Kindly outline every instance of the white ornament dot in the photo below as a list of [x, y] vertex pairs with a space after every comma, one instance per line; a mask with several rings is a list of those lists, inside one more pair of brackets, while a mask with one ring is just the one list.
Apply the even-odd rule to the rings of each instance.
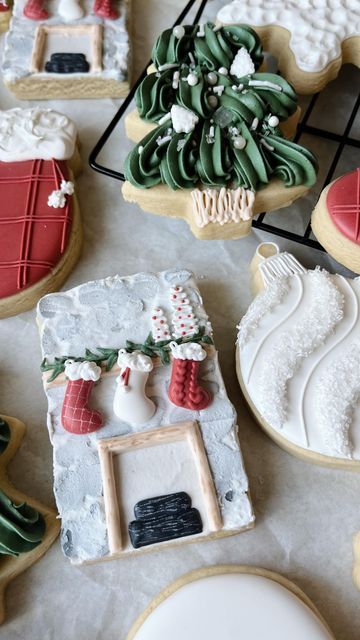
[[268, 119], [269, 126], [273, 127], [277, 127], [279, 124], [279, 118], [276, 116], [270, 116], [269, 121]]
[[182, 39], [185, 34], [185, 29], [183, 26], [179, 25], [178, 25], [173, 28], [173, 35], [178, 39]]
[[187, 77], [187, 81], [190, 86], [196, 86], [198, 83], [198, 77], [196, 74], [192, 73], [189, 73]]
[[209, 72], [207, 75], [207, 80], [210, 85], [215, 85], [217, 82], [217, 74], [214, 72]]
[[218, 105], [218, 100], [216, 96], [212, 95], [210, 95], [208, 100], [209, 104], [212, 108], [216, 108]]
[[228, 74], [228, 69], [225, 67], [220, 67], [218, 71], [221, 75], [225, 75], [226, 77]]
[[242, 136], [238, 136], [233, 139], [234, 146], [235, 148], [240, 150], [244, 149], [246, 145], [246, 141], [244, 137]]

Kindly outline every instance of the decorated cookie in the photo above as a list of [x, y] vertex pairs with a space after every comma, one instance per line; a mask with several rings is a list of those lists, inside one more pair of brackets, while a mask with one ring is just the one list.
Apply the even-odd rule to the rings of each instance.
[[237, 640], [242, 637], [252, 640], [266, 639], [271, 640], [334, 640], [334, 637], [312, 602], [296, 585], [280, 575], [258, 567], [227, 565], [223, 566], [212, 566], [186, 574], [171, 584], [152, 600], [145, 611], [137, 620], [127, 636], [127, 640], [183, 640], [185, 631], [187, 640], [197, 640], [205, 638], [209, 640]]
[[13, 18], [6, 39], [2, 68], [2, 74], [6, 85], [20, 99], [55, 99], [121, 97], [126, 95], [129, 87], [128, 78], [129, 37], [127, 29], [129, 24], [131, 3], [124, 0], [57, 0], [50, 2], [43, 0], [14, 0]]
[[339, 275], [333, 275], [322, 269], [306, 270], [288, 253], [275, 254], [258, 263], [264, 288], [255, 298], [239, 325], [236, 361], [238, 377], [244, 395], [256, 419], [268, 434], [283, 448], [293, 454], [308, 461], [334, 467], [360, 469], [360, 418], [357, 409], [360, 396], [360, 323], [359, 318], [360, 284], [359, 278], [352, 280]]
[[64, 115], [50, 109], [36, 107], [29, 109], [15, 109], [0, 112], [0, 317], [10, 316], [33, 307], [42, 295], [59, 287], [70, 273], [80, 255], [82, 235], [79, 209], [75, 193], [74, 175], [82, 168], [76, 145], [76, 129], [74, 123]]
[[226, 394], [212, 337], [212, 330], [192, 274], [186, 269], [175, 269], [156, 274], [143, 273], [128, 277], [116, 276], [84, 284], [66, 292], [45, 296], [38, 304], [38, 322], [41, 334], [43, 382], [48, 401], [48, 427], [54, 451], [54, 490], [62, 524], [61, 542], [64, 553], [75, 563], [120, 557], [186, 541], [195, 541], [234, 534], [253, 526], [254, 517], [248, 493], [248, 484], [237, 436], [236, 414]]
[[360, 273], [360, 167], [353, 171], [335, 180], [324, 189], [313, 212], [311, 222], [313, 231], [319, 241], [329, 253], [333, 257], [340, 263], [356, 273]]
[[353, 536], [353, 547], [354, 557], [353, 576], [353, 580], [356, 587], [360, 590], [360, 531]]
[[12, 3], [8, 0], [1, 0], [0, 5], [0, 33], [7, 30], [8, 28], [11, 16], [11, 7]]
[[0, 416], [0, 557], [0, 624], [5, 620], [5, 591], [8, 583], [33, 564], [45, 553], [57, 536], [60, 528], [54, 511], [44, 506], [15, 489], [9, 481], [7, 475], [7, 467], [19, 447], [25, 431], [25, 425], [16, 419], [5, 416]]
[[285, 137], [282, 127], [289, 132], [298, 116], [296, 94], [288, 82], [278, 75], [258, 71], [263, 59], [260, 40], [253, 30], [243, 25], [221, 28], [210, 23], [191, 26], [179, 26], [160, 35], [153, 49], [152, 58], [155, 66], [136, 90], [137, 112], [129, 114], [126, 123], [127, 135], [137, 143], [126, 159], [123, 192], [125, 200], [138, 203], [146, 211], [185, 219], [196, 236], [201, 239], [242, 237], [250, 232], [253, 214], [286, 206], [309, 190], [316, 180], [316, 160], [310, 152]]
[[297, 92], [303, 94], [310, 94], [318, 92], [331, 80], [337, 76], [343, 63], [352, 63], [360, 67], [360, 4], [354, 0], [323, 0], [316, 2], [309, 0], [234, 0], [221, 8], [217, 15], [218, 23], [225, 25], [234, 25], [244, 23], [251, 25], [261, 38], [265, 49], [277, 57], [280, 71], [292, 84]]

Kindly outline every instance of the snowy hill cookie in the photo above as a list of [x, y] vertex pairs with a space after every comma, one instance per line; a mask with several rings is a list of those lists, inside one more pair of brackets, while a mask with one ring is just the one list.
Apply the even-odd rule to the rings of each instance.
[[41, 296], [61, 286], [73, 268], [80, 254], [82, 238], [80, 214], [75, 192], [74, 177], [81, 169], [81, 163], [76, 144], [76, 129], [74, 123], [66, 116], [50, 109], [35, 107], [28, 109], [15, 109], [0, 112], [0, 318], [13, 315], [33, 307]]
[[34, 564], [49, 548], [57, 536], [60, 528], [55, 511], [44, 506], [35, 500], [16, 490], [10, 482], [7, 475], [7, 467], [19, 447], [25, 432], [25, 425], [17, 419], [2, 415], [0, 419], [0, 568], [0, 624], [5, 620], [5, 591], [8, 584], [21, 573]]
[[211, 327], [192, 274], [188, 271], [174, 269], [157, 274], [144, 273], [122, 278], [117, 276], [84, 284], [69, 291], [45, 296], [37, 306], [43, 356], [42, 370], [45, 390], [48, 400], [48, 428], [54, 451], [54, 491], [62, 522], [61, 544], [64, 552], [74, 563], [109, 559], [186, 541], [194, 541], [233, 534], [253, 526], [254, 518], [248, 494], [248, 483], [238, 442], [235, 411], [226, 394], [211, 334]]
[[360, 273], [360, 167], [353, 171], [333, 181], [323, 190], [312, 214], [311, 223], [313, 231], [319, 241], [331, 256], [335, 258], [338, 262], [356, 273]]
[[126, 126], [129, 137], [138, 142], [125, 161], [125, 183], [122, 191], [125, 199], [139, 204], [145, 211], [185, 219], [196, 237], [203, 239], [230, 239], [242, 237], [250, 232], [253, 214], [286, 206], [308, 191], [316, 180], [317, 165], [312, 153], [284, 137], [282, 126], [298, 116], [296, 94], [290, 85], [279, 75], [259, 71], [263, 58], [260, 40], [254, 31], [245, 25], [220, 28], [209, 23], [192, 26], [179, 26], [161, 33], [151, 53], [155, 69], [146, 76], [136, 91], [137, 114], [128, 116]]
[[282, 73], [300, 94], [313, 94], [323, 89], [326, 84], [337, 76], [343, 63], [352, 63], [360, 67], [360, 4], [351, 0], [325, 0], [315, 3], [310, 0], [264, 0], [244, 1], [234, 0], [222, 7], [218, 13], [217, 18], [220, 24], [233, 25], [244, 23], [251, 25], [261, 38], [264, 48], [278, 58], [279, 68]]
[[[197, 640], [204, 638], [208, 640], [237, 640], [242, 637], [252, 640], [266, 639], [271, 640], [334, 640], [334, 637], [311, 601], [296, 585], [280, 575], [258, 567], [229, 565], [208, 567], [186, 574], [171, 584], [155, 597], [144, 612], [137, 620], [127, 636], [127, 640], [182, 640], [186, 629], [186, 640]], [[261, 615], [259, 615], [259, 603], [261, 603]]]
[[127, 29], [132, 3], [125, 0], [55, 0], [48, 4], [41, 0], [14, 0], [13, 16], [9, 32], [6, 37], [2, 69], [2, 74], [6, 85], [20, 99], [54, 99], [123, 97], [127, 94], [129, 86], [129, 38]]
[[244, 395], [256, 419], [268, 434], [284, 449], [297, 456], [311, 462], [340, 468], [360, 470], [360, 421], [357, 409], [360, 395], [360, 322], [359, 318], [360, 286], [359, 277], [353, 280], [329, 273], [323, 269], [305, 270], [291, 255], [280, 253], [264, 260], [260, 265], [264, 288], [255, 298], [239, 325], [236, 361], [238, 377]]

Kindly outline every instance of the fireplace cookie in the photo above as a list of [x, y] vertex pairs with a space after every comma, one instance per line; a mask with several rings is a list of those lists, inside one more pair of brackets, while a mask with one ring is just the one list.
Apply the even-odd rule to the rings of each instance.
[[324, 189], [313, 212], [311, 222], [313, 231], [319, 241], [331, 256], [335, 258], [339, 263], [358, 274], [360, 273], [360, 167], [353, 171], [335, 180]]
[[57, 536], [60, 528], [55, 511], [43, 505], [14, 488], [7, 477], [7, 467], [19, 447], [25, 432], [25, 425], [17, 419], [2, 415], [0, 419], [0, 552], [1, 559], [0, 566], [0, 624], [5, 620], [5, 592], [7, 584], [37, 561], [49, 548]]
[[230, 239], [242, 237], [250, 232], [253, 214], [286, 206], [308, 191], [316, 180], [317, 165], [312, 153], [285, 137], [284, 133], [294, 128], [298, 116], [297, 97], [292, 87], [279, 75], [259, 71], [263, 58], [260, 40], [253, 30], [245, 26], [216, 27], [211, 23], [192, 26], [178, 26], [162, 33], [153, 47], [152, 58], [155, 66], [138, 87], [135, 98], [138, 112], [130, 114], [126, 122], [127, 135], [137, 143], [125, 161], [125, 183], [122, 190], [125, 200], [137, 203], [146, 211], [186, 220], [195, 236], [201, 239]]
[[237, 343], [236, 363], [238, 378], [244, 395], [255, 418], [272, 439], [289, 452], [307, 461], [338, 468], [360, 470], [360, 418], [358, 409], [360, 396], [360, 323], [359, 318], [360, 278], [351, 279], [329, 273], [322, 269], [307, 270], [290, 254], [276, 252], [266, 259], [266, 251], [260, 251], [253, 264], [254, 269], [257, 261], [263, 287], [240, 322]]
[[292, 84], [299, 94], [313, 94], [324, 88], [328, 82], [336, 78], [343, 64], [350, 63], [360, 66], [360, 5], [352, 0], [323, 0], [317, 4], [310, 0], [260, 0], [250, 1], [234, 0], [220, 9], [217, 15], [218, 23], [225, 25], [233, 25], [244, 23], [251, 25], [261, 38], [265, 49], [277, 57], [280, 71]]
[[77, 146], [75, 124], [66, 116], [50, 109], [36, 107], [28, 109], [15, 109], [0, 112], [0, 318], [10, 316], [32, 308], [41, 296], [60, 287], [73, 268], [80, 254], [82, 239], [80, 214], [75, 192], [74, 177], [82, 168]]
[[46, 0], [14, 0], [13, 16], [9, 32], [6, 37], [2, 69], [2, 74], [6, 85], [19, 99], [54, 99], [123, 97], [127, 94], [129, 86], [129, 44], [128, 27], [130, 19], [131, 1], [123, 0], [56, 0], [47, 3]]
[[[209, 640], [237, 640], [242, 637], [252, 640], [266, 639], [271, 640], [334, 640], [334, 636], [309, 598], [293, 583], [279, 574], [258, 567], [230, 565], [219, 565], [196, 570], [181, 577], [167, 587], [154, 598], [132, 627], [126, 640], [183, 640], [185, 628], [187, 640], [196, 640], [205, 638]], [[261, 603], [261, 615], [259, 615], [259, 603]]]
[[48, 403], [48, 428], [54, 451], [54, 490], [62, 524], [61, 542], [64, 553], [75, 563], [116, 558], [184, 542], [192, 542], [234, 534], [254, 526], [254, 517], [248, 493], [248, 484], [237, 435], [236, 414], [226, 394], [212, 337], [212, 330], [192, 274], [187, 269], [176, 269], [158, 273], [142, 273], [127, 277], [116, 276], [84, 284], [68, 291], [46, 296], [39, 302], [37, 315], [44, 359], [41, 366]]

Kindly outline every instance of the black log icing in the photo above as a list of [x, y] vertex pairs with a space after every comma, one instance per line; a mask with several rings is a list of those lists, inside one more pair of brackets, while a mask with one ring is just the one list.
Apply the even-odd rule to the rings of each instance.
[[140, 501], [135, 505], [134, 510], [135, 518], [141, 520], [154, 515], [177, 514], [187, 511], [191, 506], [191, 498], [186, 492], [179, 492], [178, 493], [170, 494]]
[[133, 521], [129, 524], [129, 534], [131, 542], [134, 548], [138, 548], [152, 544], [158, 543], [201, 533], [203, 529], [201, 518], [197, 509], [191, 507], [191, 497], [183, 491], [178, 493], [156, 497], [141, 501], [135, 505], [134, 512], [137, 519]]
[[84, 54], [80, 53], [55, 53], [51, 55], [50, 60], [45, 63], [45, 71], [51, 73], [67, 74], [74, 73], [85, 73], [89, 72], [90, 67]]

